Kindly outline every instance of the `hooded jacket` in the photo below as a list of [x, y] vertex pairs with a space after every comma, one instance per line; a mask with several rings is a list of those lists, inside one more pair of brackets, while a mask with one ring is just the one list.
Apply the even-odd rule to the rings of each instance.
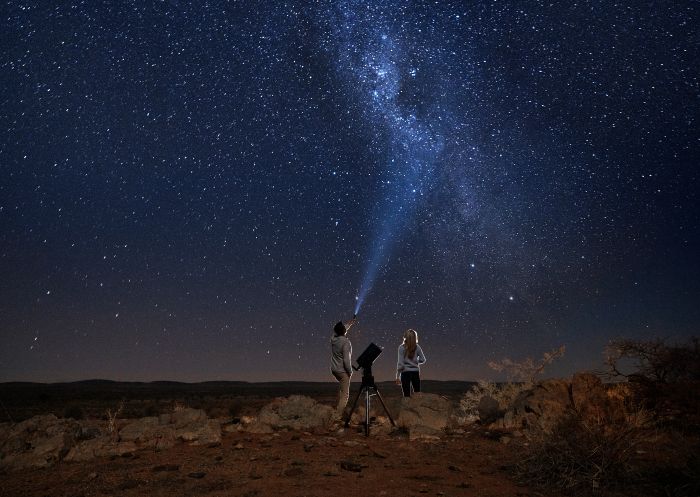
[[352, 376], [351, 356], [352, 352], [352, 348], [350, 340], [346, 336], [333, 333], [330, 340], [332, 352], [331, 359], [331, 371], [337, 373], [346, 373]]

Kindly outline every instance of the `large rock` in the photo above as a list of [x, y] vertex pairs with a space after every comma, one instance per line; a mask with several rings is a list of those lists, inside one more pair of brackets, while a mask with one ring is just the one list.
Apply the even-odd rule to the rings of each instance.
[[135, 442], [131, 441], [120, 442], [116, 442], [110, 437], [105, 436], [84, 441], [71, 448], [64, 460], [70, 462], [79, 462], [88, 461], [98, 457], [116, 456], [120, 456], [127, 453], [131, 453], [135, 451], [139, 448]]
[[80, 423], [69, 419], [59, 419], [53, 415], [37, 416], [14, 425], [6, 424], [0, 425], [0, 469], [9, 469], [14, 470], [33, 467], [48, 467], [60, 460], [73, 461], [86, 461], [98, 457], [120, 455], [144, 448], [161, 449], [171, 447], [180, 440], [195, 445], [207, 445], [221, 442], [221, 423], [217, 420], [209, 420], [203, 410], [186, 409], [170, 414], [158, 417], [149, 417], [126, 421], [118, 433], [108, 434], [104, 422], [94, 421], [84, 421]]
[[397, 425], [402, 428], [407, 429], [411, 438], [434, 438], [439, 436], [448, 425], [452, 409], [452, 405], [450, 401], [444, 397], [438, 395], [427, 393], [417, 393], [410, 397], [403, 398], [401, 402], [401, 408], [397, 420]]
[[160, 427], [159, 418], [157, 417], [143, 417], [145, 418], [136, 419], [129, 422], [119, 430], [119, 439], [127, 441], [144, 441], [153, 437], [154, 432]]
[[203, 422], [208, 419], [205, 411], [200, 409], [186, 408], [181, 410], [176, 411], [169, 415], [169, 419], [165, 416], [161, 416], [161, 420], [175, 425], [176, 428], [181, 428], [194, 423]]
[[65, 456], [74, 444], [82, 428], [75, 420], [59, 419], [53, 415], [44, 415], [31, 418], [8, 428], [3, 429], [5, 436], [0, 442], [0, 468], [13, 469], [20, 469], [34, 467], [50, 467]]
[[248, 431], [260, 433], [270, 432], [277, 429], [308, 430], [318, 428], [326, 428], [331, 424], [335, 410], [328, 406], [320, 404], [314, 400], [305, 396], [294, 395], [287, 398], [277, 398], [262, 408], [256, 420], [247, 427]]
[[192, 445], [205, 445], [221, 443], [222, 437], [222, 431], [220, 421], [214, 419], [210, 420], [206, 420], [193, 422], [174, 431], [175, 438], [188, 442]]
[[502, 414], [498, 401], [489, 395], [486, 395], [480, 399], [477, 409], [480, 422], [485, 425], [494, 421]]
[[569, 381], [553, 379], [545, 380], [522, 392], [515, 399], [512, 406], [505, 414], [499, 425], [506, 428], [539, 428], [547, 431], [551, 430], [566, 411], [572, 407], [569, 392]]
[[158, 449], [162, 449], [171, 447], [175, 444], [177, 437], [175, 425], [162, 425], [158, 417], [146, 417], [132, 421], [124, 426], [119, 432], [119, 440], [135, 442], [144, 447], [152, 447]]

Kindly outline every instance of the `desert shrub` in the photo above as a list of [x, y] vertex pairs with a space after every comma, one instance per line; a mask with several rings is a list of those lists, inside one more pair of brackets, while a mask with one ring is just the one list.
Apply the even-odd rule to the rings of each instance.
[[75, 420], [81, 420], [85, 418], [85, 415], [83, 410], [80, 406], [76, 405], [71, 405], [66, 407], [63, 413], [63, 418], [71, 418]]
[[683, 419], [683, 424], [696, 428], [700, 428], [700, 394], [700, 341], [693, 337], [688, 343], [671, 345], [660, 339], [644, 341], [623, 339], [610, 342], [605, 351], [606, 374], [611, 378], [627, 380], [628, 387], [635, 402], [649, 409], [653, 409], [658, 415], [670, 419]]
[[[609, 376], [642, 382], [674, 383], [683, 382], [695, 382], [700, 381], [700, 339], [693, 337], [688, 343], [675, 345], [667, 344], [663, 339], [658, 339], [645, 341], [624, 339], [614, 340], [609, 343], [605, 351], [605, 360]], [[632, 367], [625, 371], [625, 364], [630, 362]]]
[[499, 361], [488, 362], [489, 367], [496, 371], [505, 373], [509, 381], [504, 383], [498, 383], [482, 380], [475, 385], [460, 399], [458, 421], [465, 423], [474, 422], [479, 418], [478, 407], [482, 398], [490, 397], [497, 401], [501, 412], [508, 410], [520, 393], [531, 388], [537, 379], [544, 371], [546, 367], [556, 359], [563, 356], [565, 352], [565, 345], [549, 352], [545, 352], [540, 360], [536, 361], [529, 357], [519, 362], [506, 357]]
[[475, 385], [460, 399], [459, 407], [460, 415], [458, 416], [460, 423], [467, 423], [476, 421], [479, 417], [478, 408], [481, 399], [485, 397], [490, 397], [497, 401], [499, 406], [499, 410], [504, 411], [510, 407], [517, 396], [529, 386], [521, 383], [504, 383], [498, 384], [490, 381], [482, 380]]
[[160, 415], [160, 411], [159, 407], [155, 404], [151, 402], [148, 402], [144, 405], [131, 407], [128, 413], [125, 417], [143, 418], [144, 417], [156, 417]]
[[118, 425], [117, 421], [119, 417], [122, 413], [124, 409], [125, 402], [123, 399], [115, 410], [108, 408], [106, 412], [107, 422], [107, 430], [111, 437], [116, 439], [118, 435]]
[[562, 346], [549, 352], [545, 352], [540, 360], [536, 361], [529, 357], [521, 361], [514, 361], [509, 358], [505, 358], [499, 361], [492, 361], [488, 363], [489, 367], [494, 370], [500, 372], [505, 372], [511, 382], [516, 381], [532, 385], [536, 381], [537, 377], [544, 373], [545, 368], [557, 358], [563, 357], [565, 350], [565, 346]]
[[639, 467], [637, 463], [638, 448], [654, 443], [655, 433], [648, 414], [644, 411], [639, 411], [619, 420], [585, 417], [572, 409], [550, 430], [533, 430], [529, 431], [530, 441], [527, 453], [517, 465], [518, 476], [527, 483], [584, 495], [620, 488], [639, 480]]
[[230, 417], [235, 418], [240, 417], [242, 413], [244, 405], [240, 399], [236, 398], [231, 401], [228, 407], [228, 413]]

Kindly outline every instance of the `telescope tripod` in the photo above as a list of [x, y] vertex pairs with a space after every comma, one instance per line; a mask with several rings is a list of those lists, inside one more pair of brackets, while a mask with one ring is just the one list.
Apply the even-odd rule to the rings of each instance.
[[362, 382], [360, 390], [354, 400], [353, 405], [345, 420], [345, 427], [348, 428], [351, 417], [355, 410], [359, 400], [363, 393], [365, 394], [365, 418], [364, 427], [365, 435], [369, 437], [370, 427], [370, 419], [371, 397], [375, 395], [377, 396], [392, 425], [396, 427], [396, 425], [388, 409], [385, 404], [381, 395], [374, 381], [374, 377], [372, 376], [371, 367], [364, 367], [363, 370]]

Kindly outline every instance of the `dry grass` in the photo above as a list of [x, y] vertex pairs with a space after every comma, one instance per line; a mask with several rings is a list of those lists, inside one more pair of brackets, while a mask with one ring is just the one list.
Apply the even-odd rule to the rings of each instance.
[[643, 411], [630, 415], [623, 421], [611, 422], [607, 419], [585, 419], [578, 412], [570, 411], [550, 432], [540, 431], [530, 432], [530, 444], [527, 456], [518, 465], [518, 476], [529, 483], [544, 487], [555, 488], [583, 495], [599, 493], [603, 490], [615, 490], [637, 480], [640, 476], [636, 462], [638, 451], [652, 443], [657, 435], [647, 413]]

